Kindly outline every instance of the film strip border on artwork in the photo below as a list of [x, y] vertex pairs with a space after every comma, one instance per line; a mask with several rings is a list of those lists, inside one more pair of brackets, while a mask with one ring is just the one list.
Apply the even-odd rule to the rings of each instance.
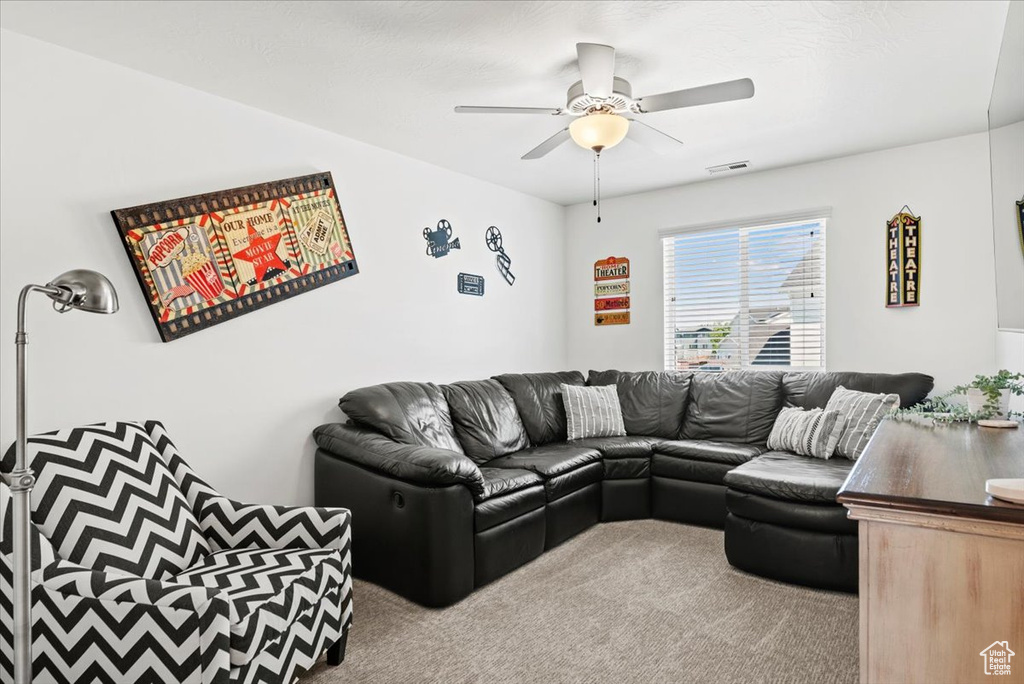
[[251, 291], [165, 321], [160, 319], [157, 304], [147, 296], [151, 314], [163, 341], [170, 341], [356, 274], [359, 270], [331, 174], [324, 172], [242, 187], [115, 210], [111, 212], [141, 288], [148, 294], [151, 290], [150, 276], [137, 262], [129, 232], [160, 223], [175, 223], [200, 216], [224, 212], [261, 202], [292, 198], [302, 199], [312, 194], [325, 193], [333, 199], [350, 250], [343, 260], [315, 265], [315, 270], [279, 283]]

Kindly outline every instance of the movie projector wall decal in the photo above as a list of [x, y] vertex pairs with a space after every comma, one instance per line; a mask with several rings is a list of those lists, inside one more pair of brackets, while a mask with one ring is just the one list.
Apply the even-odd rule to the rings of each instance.
[[440, 258], [446, 256], [453, 249], [461, 249], [460, 243], [458, 238], [452, 239], [453, 230], [451, 224], [446, 219], [441, 219], [438, 223], [436, 229], [432, 230], [428, 227], [423, 229], [423, 237], [427, 241], [426, 254], [435, 258]]

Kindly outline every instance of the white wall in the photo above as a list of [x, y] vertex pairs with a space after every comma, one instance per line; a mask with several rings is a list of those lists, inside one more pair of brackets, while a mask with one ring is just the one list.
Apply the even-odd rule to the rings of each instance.
[[[827, 231], [827, 296], [826, 362], [829, 369], [890, 372], [919, 371], [935, 375], [938, 391], [995, 368], [995, 314], [989, 168], [987, 136], [983, 133], [946, 140], [605, 200], [600, 225], [589, 202], [568, 208], [566, 241], [567, 333], [570, 367], [648, 369], [663, 367], [662, 257], [658, 230], [827, 207], [833, 208]], [[885, 222], [906, 203], [922, 218], [922, 304], [917, 308], [885, 309]], [[629, 326], [594, 327], [592, 262], [610, 255], [630, 257], [632, 274], [632, 322]], [[606, 166], [606, 177], [613, 173], [612, 151]]]
[[[116, 418], [164, 420], [187, 460], [225, 494], [251, 501], [290, 503], [312, 501], [312, 427], [341, 417], [336, 399], [351, 388], [391, 380], [449, 381], [520, 370], [547, 370], [565, 367], [562, 207], [159, 79], [3, 30], [0, 45], [0, 195], [0, 305], [2, 442], [14, 439], [14, 352], [15, 304], [21, 285], [41, 282], [71, 267], [89, 267], [109, 275], [120, 293], [121, 309], [115, 316], [55, 315], [41, 296], [29, 310], [30, 431]], [[108, 211], [112, 209], [324, 170], [332, 170], [361, 274], [167, 344], [161, 343]], [[443, 217], [452, 222], [463, 249], [439, 260], [426, 256], [422, 230]], [[500, 226], [517, 281], [511, 289], [499, 276], [482, 236], [491, 223]], [[483, 299], [456, 294], [458, 271], [485, 275], [487, 292]], [[253, 372], [256, 365], [271, 367], [272, 373]]]

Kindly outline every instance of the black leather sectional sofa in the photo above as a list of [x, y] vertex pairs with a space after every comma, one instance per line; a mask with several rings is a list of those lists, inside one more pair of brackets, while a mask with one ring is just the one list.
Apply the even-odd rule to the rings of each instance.
[[[837, 385], [864, 391], [899, 393], [903, 407], [922, 401], [934, 385], [927, 375], [758, 371], [699, 373], [591, 371], [588, 378], [576, 371], [509, 375], [445, 385], [399, 382], [350, 391], [339, 402], [349, 421], [316, 428], [315, 495], [317, 505], [346, 507], [353, 512], [354, 573], [426, 606], [447, 606], [598, 522], [652, 517], [725, 529], [725, 552], [733, 566], [783, 581], [847, 591], [857, 590], [857, 528], [834, 499], [854, 462], [839, 458], [821, 460], [768, 450], [765, 444], [782, 406], [823, 407]], [[560, 389], [561, 384], [617, 385], [627, 436], [568, 441]]]

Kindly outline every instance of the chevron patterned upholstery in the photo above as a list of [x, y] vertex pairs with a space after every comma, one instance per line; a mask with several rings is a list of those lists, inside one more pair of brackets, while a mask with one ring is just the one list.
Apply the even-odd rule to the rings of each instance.
[[[303, 611], [308, 611], [328, 592], [336, 592], [346, 581], [340, 559], [334, 550], [267, 549], [233, 549], [217, 552], [206, 557], [202, 563], [177, 576], [174, 581], [218, 590], [230, 602], [231, 665], [245, 665], [268, 641], [279, 638]], [[338, 605], [338, 613], [342, 613], [342, 606]]]
[[[343, 646], [352, 617], [349, 513], [346, 509], [241, 504], [222, 497], [188, 467], [158, 421], [143, 423], [121, 422], [75, 428], [30, 438], [28, 456], [38, 479], [32, 498], [33, 533], [33, 669], [35, 682], [291, 682], [333, 645]], [[0, 485], [0, 680], [10, 681], [12, 670], [12, 587], [10, 491]], [[5, 474], [13, 468], [13, 448], [0, 463]]]
[[26, 454], [37, 479], [33, 497], [33, 521], [62, 558], [96, 570], [120, 572], [149, 579], [166, 579], [200, 561], [211, 549], [173, 475], [165, 466], [149, 434], [141, 424], [121, 422], [64, 430], [32, 437]]

